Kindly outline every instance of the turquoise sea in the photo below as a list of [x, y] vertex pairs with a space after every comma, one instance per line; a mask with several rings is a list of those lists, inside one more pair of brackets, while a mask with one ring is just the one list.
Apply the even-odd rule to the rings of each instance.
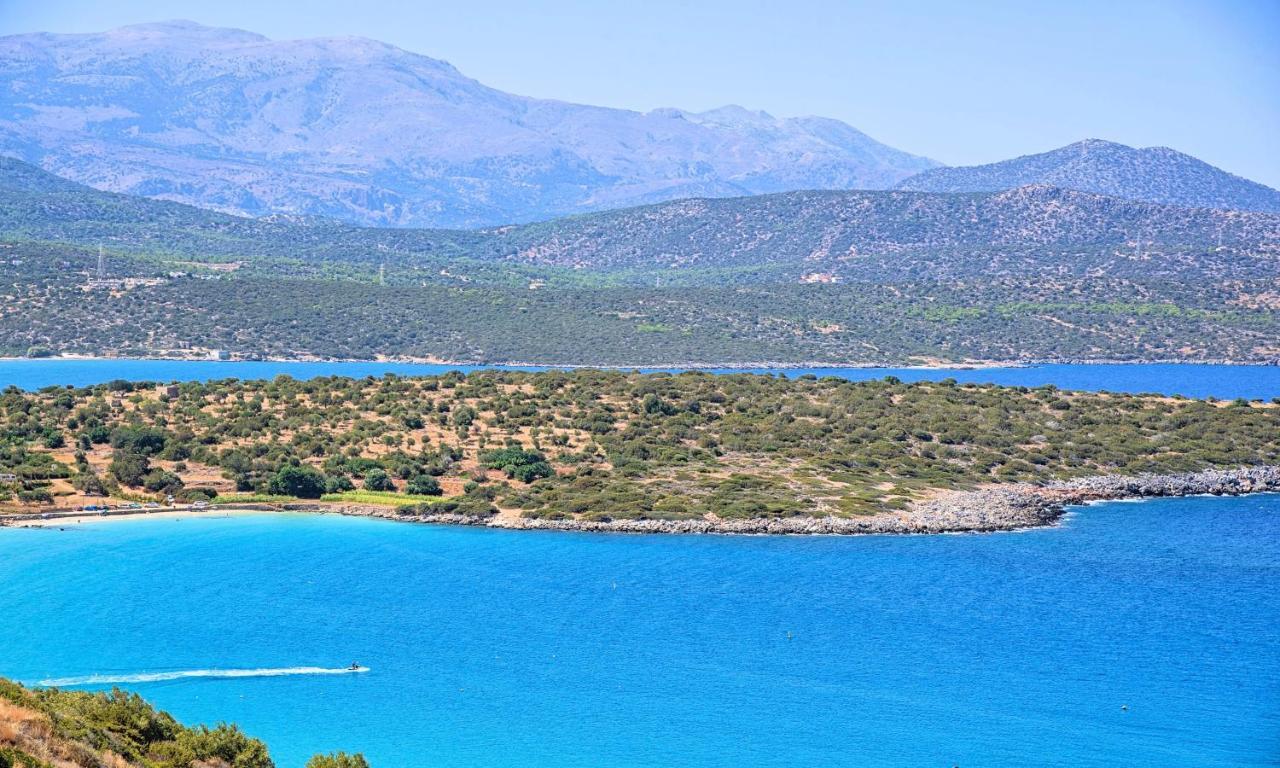
[[[474, 530], [336, 517], [288, 515], [104, 522], [44, 530], [0, 529], [0, 675], [36, 684], [136, 690], [187, 722], [233, 721], [267, 740], [282, 768], [298, 768], [316, 750], [363, 750], [377, 767], [639, 766], [1280, 766], [1280, 494], [1234, 499], [1198, 498], [1097, 505], [1077, 510], [1061, 528], [992, 535], [828, 537], [641, 536]], [[826, 370], [849, 378], [900, 376], [1224, 397], [1280, 397], [1280, 367], [1244, 366], [1052, 366], [961, 371]], [[447, 367], [348, 363], [224, 363], [0, 360], [0, 387], [108, 381], [440, 372]], [[341, 673], [354, 659], [368, 671]]]
[[[231, 720], [267, 740], [283, 768], [297, 768], [315, 750], [361, 750], [382, 767], [933, 766], [1276, 766], [1280, 748], [1280, 495], [1197, 498], [1097, 505], [1079, 510], [1061, 528], [995, 535], [827, 537], [630, 536], [476, 530], [325, 516], [282, 516], [92, 523], [65, 530], [0, 529], [0, 673], [28, 682], [96, 676], [98, 688], [116, 679], [187, 721]], [[299, 667], [340, 668], [354, 660], [369, 668], [360, 674], [319, 674]], [[275, 676], [225, 677], [225, 670], [270, 670]]]
[[[805, 374], [830, 375], [853, 380], [877, 379], [892, 375], [906, 381], [952, 379], [969, 382], [1032, 386], [1051, 384], [1067, 389], [1179, 394], [1191, 397], [1248, 398], [1270, 398], [1280, 396], [1280, 366], [1188, 364], [1050, 364], [1021, 367], [935, 369], [895, 368], [738, 369], [734, 372], [775, 373], [794, 377]], [[136, 381], [183, 381], [227, 378], [264, 379], [284, 374], [300, 379], [331, 375], [358, 377], [394, 372], [403, 375], [431, 375], [453, 370], [469, 371], [488, 366], [466, 366], [368, 362], [190, 361], [129, 359], [104, 360], [32, 359], [0, 359], [0, 388], [11, 385], [30, 390], [56, 385], [89, 385], [117, 379]], [[711, 369], [720, 374], [728, 369]]]

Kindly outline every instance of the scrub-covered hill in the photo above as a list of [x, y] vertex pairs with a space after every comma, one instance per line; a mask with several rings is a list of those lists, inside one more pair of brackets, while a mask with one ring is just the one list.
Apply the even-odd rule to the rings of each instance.
[[453, 514], [472, 519], [601, 521], [628, 520], [739, 521], [834, 518], [888, 520], [936, 493], [993, 485], [1280, 465], [1280, 406], [1261, 403], [1220, 403], [1160, 397], [940, 383], [863, 382], [738, 374], [644, 374], [579, 370], [532, 373], [489, 371], [433, 377], [194, 382], [168, 386], [116, 384], [0, 394], [0, 414], [10, 444], [0, 456], [0, 469], [18, 476], [7, 503], [18, 508], [80, 505], [97, 493], [140, 502], [165, 498], [280, 501], [296, 498], [346, 503], [426, 504], [412, 513]]
[[940, 192], [982, 192], [1003, 190], [1033, 184], [1044, 184], [1135, 200], [1191, 207], [1206, 207], [1228, 210], [1280, 212], [1280, 191], [1221, 170], [1193, 157], [1166, 147], [1135, 148], [1112, 142], [1093, 139], [1075, 143], [1052, 151], [979, 166], [938, 168], [925, 171], [898, 184], [896, 188], [904, 190]]
[[379, 355], [485, 362], [611, 365], [912, 363], [1065, 359], [1270, 361], [1279, 357], [1280, 215], [1164, 207], [1042, 186], [981, 195], [893, 192], [800, 192], [732, 199], [682, 201], [526, 225], [474, 231], [358, 228], [324, 221], [244, 218], [78, 186], [14, 159], [0, 164], [0, 354], [194, 355], [215, 348], [236, 356], [372, 358]]
[[[108, 693], [47, 689], [29, 689], [0, 677], [0, 768], [274, 768], [265, 745], [231, 725], [187, 727], [135, 695], [117, 689]], [[308, 763], [308, 768], [369, 768], [361, 755], [318, 755]]]

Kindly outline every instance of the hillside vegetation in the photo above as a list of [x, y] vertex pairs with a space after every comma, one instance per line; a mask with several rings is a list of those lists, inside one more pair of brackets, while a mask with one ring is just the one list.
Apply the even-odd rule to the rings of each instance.
[[1134, 148], [1102, 140], [1087, 140], [1044, 153], [1025, 156], [986, 165], [930, 169], [900, 182], [896, 189], [933, 192], [981, 192], [1003, 190], [1034, 184], [1044, 184], [1128, 199], [1183, 206], [1280, 213], [1280, 191], [1223, 171], [1195, 158], [1165, 147]]
[[441, 511], [482, 517], [495, 514], [594, 520], [633, 518], [747, 518], [891, 513], [939, 489], [965, 489], [991, 483], [1034, 482], [1108, 474], [1166, 473], [1280, 463], [1280, 406], [1258, 403], [1217, 403], [1173, 398], [938, 383], [864, 382], [750, 375], [638, 374], [582, 370], [538, 373], [489, 371], [440, 377], [239, 381], [152, 386], [120, 382], [88, 388], [51, 388], [30, 394], [11, 389], [0, 396], [5, 441], [0, 468], [18, 476], [9, 505], [80, 504], [94, 493], [141, 501], [162, 498], [234, 500], [239, 494], [409, 505], [423, 502]]
[[[398, 280], [435, 279], [441, 266], [461, 258], [460, 278], [476, 265], [495, 264], [606, 273], [594, 281], [602, 286], [638, 273], [637, 283], [651, 285], [656, 278], [715, 285], [731, 275], [735, 282], [793, 282], [806, 274], [828, 272], [837, 279], [868, 281], [943, 279], [1042, 272], [1079, 278], [1101, 270], [1118, 277], [1273, 277], [1280, 246], [1280, 215], [1184, 208], [1136, 202], [1045, 186], [986, 193], [952, 194], [909, 192], [801, 192], [722, 199], [694, 199], [488, 230], [431, 230], [354, 228], [330, 222], [238, 218], [171, 203], [102, 192], [61, 180], [20, 161], [0, 157], [0, 231], [7, 239], [109, 247], [112, 251], [216, 261], [240, 260], [279, 271], [289, 263], [391, 265]], [[556, 270], [529, 273], [556, 279]]]
[[[0, 297], [0, 354], [69, 352], [145, 356], [195, 354], [217, 348], [238, 356], [369, 358], [388, 355], [463, 361], [609, 365], [926, 363], [939, 361], [1076, 359], [1269, 361], [1279, 358], [1280, 216], [1173, 208], [1042, 187], [987, 194], [802, 192], [741, 199], [684, 201], [525, 226], [476, 231], [358, 229], [321, 221], [253, 220], [83, 188], [18, 161], [0, 159]], [[95, 276], [99, 245], [106, 246], [106, 280]]]
[[[1219, 286], [1135, 285], [1123, 280], [1092, 281], [1085, 285], [1050, 279], [1032, 287], [1015, 280], [938, 284], [757, 286], [531, 290], [496, 286], [378, 285], [374, 282], [252, 277], [158, 277], [119, 289], [83, 290], [83, 280], [66, 280], [55, 265], [47, 281], [10, 283], [0, 314], [0, 353], [18, 355], [69, 352], [133, 356], [198, 355], [210, 347], [245, 356], [366, 359], [385, 354], [457, 361], [644, 366], [739, 364], [892, 364], [948, 361], [1073, 359], [1266, 361], [1280, 358], [1279, 294], [1272, 282], [1235, 281]], [[81, 252], [76, 260], [88, 267], [96, 256]]]
[[[519, 262], [590, 269], [767, 268], [780, 266], [830, 272], [848, 279], [885, 281], [915, 276], [939, 279], [994, 274], [1031, 274], [1037, 272], [1081, 276], [1101, 267], [1118, 276], [1132, 277], [1141, 269], [1167, 275], [1172, 271], [1207, 273], [1230, 262], [1238, 269], [1274, 272], [1274, 251], [1280, 244], [1280, 215], [1233, 213], [1141, 203], [1047, 186], [1030, 186], [994, 193], [948, 194], [909, 192], [802, 192], [718, 200], [688, 200], [498, 230], [490, 241], [472, 244], [473, 252]], [[1235, 258], [1224, 258], [1205, 246], [1226, 247]]]
[[[0, 679], [0, 768], [274, 768], [266, 746], [232, 725], [186, 727], [146, 702], [140, 697], [117, 689], [107, 693], [25, 688], [8, 680]], [[318, 755], [308, 762], [308, 768], [369, 768], [362, 755]]]

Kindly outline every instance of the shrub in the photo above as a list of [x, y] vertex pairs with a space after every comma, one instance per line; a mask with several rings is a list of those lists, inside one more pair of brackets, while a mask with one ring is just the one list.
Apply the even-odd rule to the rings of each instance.
[[501, 470], [511, 477], [529, 484], [538, 478], [549, 477], [553, 474], [552, 468], [543, 455], [535, 451], [527, 451], [516, 446], [511, 446], [486, 453], [481, 462], [488, 467]]
[[164, 750], [171, 761], [164, 764], [173, 766], [198, 764], [213, 765], [228, 765], [237, 768], [273, 768], [273, 764], [263, 743], [246, 735], [235, 726], [222, 724], [212, 729], [202, 726], [182, 730], [173, 742], [166, 744]]
[[341, 752], [322, 755], [318, 754], [312, 757], [306, 764], [305, 768], [369, 768], [369, 764], [362, 754], [358, 753], [351, 755]]
[[180, 489], [173, 494], [176, 502], [183, 503], [189, 503], [199, 501], [210, 501], [218, 496], [216, 489], [205, 487], [193, 487]]
[[285, 495], [300, 498], [317, 499], [324, 494], [326, 486], [326, 479], [318, 470], [305, 466], [285, 465], [277, 470], [268, 483], [268, 493], [275, 495]]
[[440, 483], [433, 476], [425, 474], [419, 474], [409, 479], [405, 489], [406, 493], [417, 495], [435, 496], [443, 493]]
[[372, 468], [364, 476], [363, 486], [366, 490], [375, 491], [395, 491], [395, 487], [393, 482], [385, 470], [378, 468]]
[[454, 426], [463, 427], [470, 426], [474, 421], [477, 415], [475, 410], [469, 406], [462, 406], [453, 412], [451, 419]]
[[175, 474], [158, 468], [152, 470], [145, 475], [142, 481], [142, 485], [147, 491], [171, 493], [183, 487], [183, 481]]
[[72, 481], [73, 487], [87, 495], [98, 496], [103, 496], [107, 495], [106, 488], [101, 478], [91, 471], [79, 473]]
[[87, 429], [82, 435], [90, 444], [105, 444], [110, 440], [111, 432], [104, 424], [95, 424]]
[[525, 483], [531, 483], [537, 479], [553, 476], [554, 472], [550, 464], [545, 461], [539, 461], [530, 464], [526, 464], [515, 467], [510, 474], [513, 478]]
[[150, 470], [149, 460], [146, 456], [123, 450], [117, 449], [108, 468], [109, 473], [124, 486], [137, 487], [142, 483], [144, 478]]
[[325, 478], [325, 493], [339, 493], [354, 490], [355, 486], [351, 479], [344, 475], [327, 475]]
[[164, 450], [167, 439], [165, 431], [157, 428], [149, 427], [120, 427], [110, 432], [110, 441], [113, 448], [145, 456], [153, 456]]
[[490, 517], [499, 511], [483, 497], [469, 496], [444, 501], [402, 506], [397, 509], [397, 513], [403, 515], [455, 514], [473, 517]]
[[18, 498], [21, 502], [28, 503], [48, 504], [53, 502], [53, 497], [50, 491], [45, 488], [34, 488], [36, 489], [23, 490], [18, 493]]

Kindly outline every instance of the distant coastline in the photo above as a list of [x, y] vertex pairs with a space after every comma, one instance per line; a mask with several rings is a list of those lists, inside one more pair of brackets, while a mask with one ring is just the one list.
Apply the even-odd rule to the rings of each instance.
[[292, 363], [332, 363], [434, 365], [463, 367], [631, 370], [639, 369], [718, 370], [740, 370], [746, 372], [761, 369], [781, 370], [838, 369], [962, 370], [978, 370], [996, 368], [1023, 368], [1048, 365], [1195, 365], [1248, 366], [1280, 366], [1280, 358], [1260, 360], [1216, 359], [1149, 359], [1059, 358], [1004, 360], [983, 360], [912, 362], [848, 362], [814, 361], [789, 362], [769, 361], [643, 363], [598, 365], [594, 364], [527, 361], [481, 361], [449, 360], [435, 357], [391, 356], [376, 356], [372, 358], [336, 358], [306, 355], [289, 357], [275, 356], [242, 356], [218, 359], [205, 355], [143, 356], [64, 353], [56, 355], [34, 357], [22, 356], [0, 356], [0, 362], [37, 361], [109, 361], [243, 363], [249, 362]]
[[852, 517], [786, 517], [774, 518], [626, 519], [600, 520], [529, 518], [509, 513], [486, 516], [408, 513], [401, 507], [309, 503], [218, 505], [203, 510], [187, 507], [153, 510], [117, 510], [101, 513], [52, 512], [0, 515], [0, 527], [54, 527], [117, 520], [144, 519], [220, 518], [257, 513], [291, 512], [377, 518], [398, 522], [492, 528], [501, 530], [652, 534], [777, 535], [883, 535], [1005, 532], [1055, 526], [1069, 508], [1097, 502], [1197, 496], [1234, 496], [1280, 492], [1280, 465], [1221, 470], [1215, 469], [1175, 475], [1100, 476], [1036, 485], [1019, 484], [999, 485], [971, 491], [940, 491], [936, 497], [917, 503], [907, 510]]

